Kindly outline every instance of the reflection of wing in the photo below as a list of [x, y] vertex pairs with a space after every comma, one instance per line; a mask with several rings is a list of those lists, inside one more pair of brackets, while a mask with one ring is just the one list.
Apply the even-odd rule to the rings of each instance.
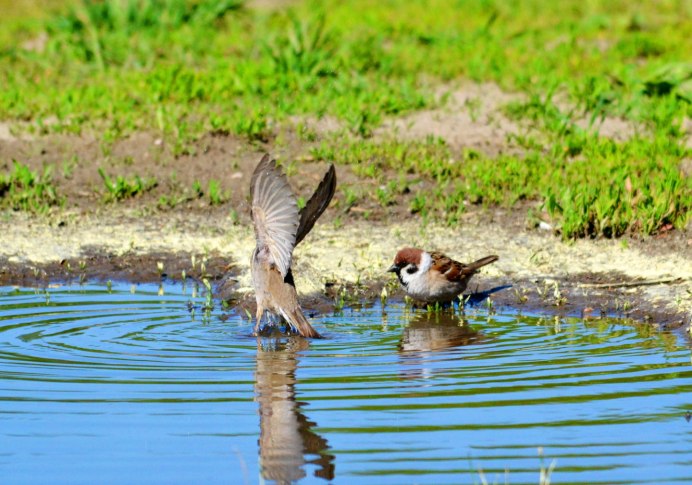
[[251, 180], [252, 214], [258, 251], [261, 254], [266, 248], [270, 255], [270, 263], [274, 263], [284, 278], [290, 268], [292, 251], [295, 246], [299, 215], [295, 197], [287, 181], [285, 174], [276, 166], [276, 162], [266, 154], [257, 166]]
[[259, 404], [260, 434], [259, 444], [260, 462], [260, 471], [263, 478], [281, 483], [292, 483], [306, 476], [306, 465], [311, 464], [317, 467], [314, 471], [314, 476], [333, 481], [335, 474], [334, 456], [328, 453], [329, 447], [326, 439], [312, 430], [317, 426], [304, 415], [305, 403], [296, 402], [296, 372], [298, 368], [300, 353], [308, 348], [308, 340], [298, 337], [290, 337], [288, 341], [264, 339], [258, 342], [256, 357], [255, 388], [256, 400]]
[[332, 164], [312, 196], [303, 209], [300, 214], [300, 221], [296, 238], [296, 245], [303, 240], [305, 236], [309, 233], [317, 220], [328, 206], [334, 194], [336, 185], [336, 175], [334, 166]]

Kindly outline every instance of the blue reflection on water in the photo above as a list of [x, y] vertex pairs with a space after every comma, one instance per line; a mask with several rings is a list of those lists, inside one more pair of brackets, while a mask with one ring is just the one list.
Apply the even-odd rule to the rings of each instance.
[[649, 327], [610, 320], [588, 321], [507, 314], [490, 315], [486, 310], [468, 310], [464, 321], [457, 315], [407, 311], [401, 304], [316, 317], [316, 326], [330, 338], [308, 343], [299, 338], [273, 335], [259, 339], [250, 336], [252, 325], [243, 316], [221, 308], [205, 313], [200, 289], [170, 285], [161, 293], [157, 285], [113, 286], [58, 287], [47, 290], [0, 288], [0, 475], [3, 483], [255, 483], [259, 477], [269, 480], [328, 480], [344, 483], [469, 483], [481, 481], [481, 471], [489, 481], [517, 483], [537, 483], [543, 448], [545, 466], [556, 460], [553, 482], [654, 483], [692, 480], [692, 423], [685, 422], [684, 411], [692, 408], [690, 350], [674, 335], [653, 332]]

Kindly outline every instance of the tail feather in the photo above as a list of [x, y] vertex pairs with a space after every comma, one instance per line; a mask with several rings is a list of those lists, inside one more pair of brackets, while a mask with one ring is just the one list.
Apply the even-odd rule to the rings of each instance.
[[282, 315], [292, 328], [300, 334], [301, 336], [309, 338], [322, 338], [322, 336], [314, 329], [305, 316], [299, 306], [292, 311], [281, 310]]
[[498, 260], [500, 258], [496, 255], [489, 255], [474, 262], [467, 265], [466, 266], [465, 270], [470, 271], [475, 271], [484, 266], [492, 263]]

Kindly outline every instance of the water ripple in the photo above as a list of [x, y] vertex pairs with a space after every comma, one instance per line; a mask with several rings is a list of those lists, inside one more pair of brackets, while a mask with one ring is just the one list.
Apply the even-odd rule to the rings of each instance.
[[553, 480], [562, 483], [659, 483], [692, 480], [692, 461], [685, 457], [692, 444], [692, 425], [683, 418], [692, 405], [692, 369], [689, 349], [677, 336], [614, 320], [557, 319], [513, 314], [489, 314], [483, 309], [469, 309], [464, 316], [410, 311], [399, 305], [355, 309], [314, 319], [328, 338], [310, 343], [298, 338], [277, 336], [255, 339], [245, 316], [219, 306], [206, 312], [201, 288], [114, 285], [112, 292], [98, 285], [43, 290], [0, 288], [0, 472], [4, 483], [88, 483], [107, 475], [148, 483], [244, 481], [244, 470], [280, 482], [310, 477], [345, 483], [480, 482], [481, 473], [491, 481], [536, 484], [539, 468], [557, 460]]

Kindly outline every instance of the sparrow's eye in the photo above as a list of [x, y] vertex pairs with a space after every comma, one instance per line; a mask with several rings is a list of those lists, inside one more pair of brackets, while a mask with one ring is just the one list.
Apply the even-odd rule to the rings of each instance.
[[410, 274], [414, 274], [416, 271], [417, 273], [417, 267], [414, 265], [410, 265], [406, 270], [407, 273]]

